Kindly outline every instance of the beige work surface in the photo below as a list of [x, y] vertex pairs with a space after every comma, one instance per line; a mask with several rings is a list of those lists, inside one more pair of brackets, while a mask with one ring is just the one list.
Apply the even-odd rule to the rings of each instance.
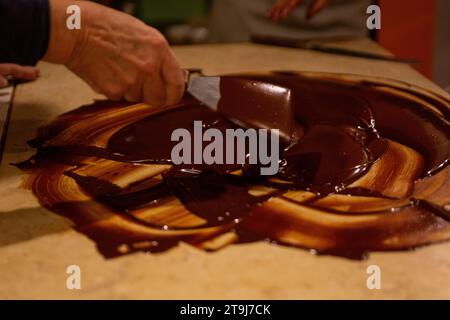
[[[329, 256], [314, 256], [303, 250], [272, 245], [264, 242], [230, 246], [218, 252], [206, 253], [184, 244], [163, 254], [137, 253], [107, 260], [100, 255], [92, 241], [72, 229], [69, 221], [40, 207], [31, 193], [20, 188], [22, 173], [9, 163], [25, 159], [34, 153], [25, 143], [33, 137], [37, 128], [59, 114], [84, 104], [91, 103], [96, 96], [86, 85], [63, 67], [41, 63], [42, 77], [37, 81], [17, 88], [6, 147], [0, 171], [0, 298], [57, 298], [168, 299], [172, 298], [201, 299], [268, 299], [367, 298], [371, 299], [400, 298], [450, 298], [450, 243], [438, 244], [408, 252], [372, 253], [367, 261], [355, 261]], [[247, 71], [282, 69], [352, 73], [398, 79], [443, 92], [408, 66], [394, 63], [344, 57], [294, 49], [278, 48], [247, 44], [232, 44], [183, 47], [174, 48], [183, 67], [201, 67], [206, 74]], [[82, 290], [66, 290], [66, 268], [73, 264], [80, 265]], [[368, 266], [374, 264], [381, 268], [381, 290], [369, 290], [366, 285]], [[346, 43], [349, 47], [381, 52], [377, 45], [367, 40]]]

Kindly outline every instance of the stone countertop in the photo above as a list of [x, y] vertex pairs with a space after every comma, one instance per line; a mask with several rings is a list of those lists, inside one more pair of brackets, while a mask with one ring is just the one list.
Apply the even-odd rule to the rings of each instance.
[[[42, 77], [37, 81], [19, 86], [16, 91], [6, 145], [0, 169], [0, 298], [125, 299], [345, 299], [450, 298], [450, 243], [438, 244], [406, 252], [372, 253], [367, 261], [355, 261], [329, 256], [313, 256], [307, 251], [273, 245], [263, 242], [230, 246], [216, 253], [207, 253], [183, 244], [163, 254], [136, 253], [107, 260], [100, 255], [92, 241], [71, 228], [71, 222], [40, 207], [31, 192], [20, 188], [22, 172], [9, 164], [26, 159], [35, 152], [26, 145], [26, 141], [34, 137], [37, 128], [62, 113], [101, 98], [63, 66], [40, 63]], [[175, 52], [184, 68], [202, 68], [205, 74], [233, 73], [246, 71], [297, 70], [348, 73], [385, 77], [404, 81], [445, 94], [446, 93], [407, 65], [327, 54], [310, 51], [242, 43], [174, 47]], [[81, 267], [81, 290], [66, 290], [67, 267], [73, 263]], [[387, 53], [371, 40], [362, 39], [336, 44], [344, 47], [380, 53]], [[366, 285], [368, 265], [380, 266], [382, 274], [380, 290], [369, 290]]]

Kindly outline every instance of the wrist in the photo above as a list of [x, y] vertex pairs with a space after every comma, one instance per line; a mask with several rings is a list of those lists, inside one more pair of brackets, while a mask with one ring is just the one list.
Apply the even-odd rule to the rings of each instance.
[[[54, 63], [67, 65], [70, 62], [82, 40], [84, 36], [84, 30], [89, 17], [85, 1], [53, 0], [49, 0], [50, 10], [50, 25], [49, 44], [45, 55], [44, 55], [43, 60]], [[67, 8], [71, 5], [78, 5], [81, 9], [81, 29], [69, 29], [67, 26], [67, 21], [70, 16], [67, 12]]]

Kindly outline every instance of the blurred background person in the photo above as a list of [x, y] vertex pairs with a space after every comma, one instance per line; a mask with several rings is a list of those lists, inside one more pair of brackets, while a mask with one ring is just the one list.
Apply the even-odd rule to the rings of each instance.
[[269, 36], [278, 36], [303, 39], [308, 38], [351, 36], [368, 36], [366, 25], [366, 11], [371, 2], [370, 0], [315, 0], [311, 1], [299, 0], [254, 0], [250, 1], [234, 0], [217, 0], [212, 3], [210, 18], [210, 40], [214, 42], [233, 42], [250, 41], [252, 34], [261, 34]]

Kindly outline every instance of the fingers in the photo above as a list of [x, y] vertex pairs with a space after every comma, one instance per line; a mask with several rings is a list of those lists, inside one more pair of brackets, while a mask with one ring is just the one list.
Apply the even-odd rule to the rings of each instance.
[[89, 28], [76, 54], [70, 61], [66, 63], [70, 70], [87, 82], [93, 89], [112, 100], [119, 100], [124, 99], [130, 102], [143, 102], [155, 106], [161, 106], [178, 102], [181, 98], [184, 90], [184, 79], [180, 68], [168, 45], [167, 41], [159, 31], [128, 15], [112, 10], [101, 9], [97, 12], [99, 19], [91, 27], [88, 23], [85, 28]]
[[136, 103], [143, 101], [142, 88], [143, 90], [142, 85], [132, 85], [127, 91], [124, 96], [125, 100], [129, 102]]
[[143, 75], [141, 74], [136, 74], [136, 75], [127, 81], [127, 88], [125, 89], [124, 98], [126, 101], [134, 103], [138, 103], [143, 101]]
[[303, 0], [280, 0], [268, 11], [267, 16], [274, 21], [279, 21], [286, 18], [296, 7], [300, 5]]
[[0, 64], [0, 75], [5, 76], [11, 76], [18, 79], [29, 80], [35, 80], [39, 75], [39, 69], [29, 66], [20, 66], [20, 65], [5, 63], [7, 64]]
[[169, 54], [163, 63], [162, 68], [162, 77], [164, 81], [166, 88], [166, 104], [169, 105], [174, 104], [179, 102], [183, 96], [185, 87], [184, 78], [184, 72], [180, 67], [173, 53], [169, 49]]
[[329, 4], [329, 0], [315, 0], [309, 7], [306, 16], [307, 19], [310, 19], [315, 15]]
[[136, 82], [128, 88], [124, 96], [125, 100], [132, 102], [136, 102], [143, 101], [148, 104], [155, 106], [170, 105], [178, 103], [183, 96], [185, 87], [184, 78], [184, 74], [182, 70], [179, 66], [172, 52], [170, 50], [169, 53], [163, 61], [160, 67], [160, 72], [153, 70], [147, 72], [144, 80], [142, 81]]
[[0, 88], [5, 87], [9, 84], [8, 80], [7, 80], [6, 76], [10, 76], [17, 79], [28, 80], [35, 80], [39, 75], [39, 71], [37, 68], [29, 66], [23, 66], [7, 63], [3, 63], [5, 64], [0, 64]]
[[[280, 0], [267, 12], [267, 16], [274, 21], [279, 21], [284, 19], [288, 17], [296, 7], [300, 5], [304, 0]], [[315, 0], [309, 7], [306, 14], [306, 18], [310, 19], [324, 8], [329, 4], [330, 0]]]
[[145, 68], [145, 77], [142, 88], [142, 97], [144, 102], [151, 105], [156, 106], [171, 105], [179, 102], [183, 96], [185, 87], [184, 80], [184, 74], [177, 61], [173, 53], [167, 45], [159, 48], [159, 53], [163, 58], [158, 62], [154, 61], [147, 64]]
[[279, 21], [280, 13], [282, 9], [281, 8], [280, 4], [277, 2], [276, 4], [269, 9], [266, 15], [272, 20], [275, 21]]
[[152, 66], [146, 73], [146, 77], [144, 80], [142, 88], [142, 94], [143, 102], [153, 106], [161, 106], [165, 105], [166, 101], [166, 90], [164, 82], [162, 78], [161, 65], [157, 65], [158, 69], [154, 69]]
[[0, 76], [0, 88], [2, 88], [8, 86], [8, 82], [6, 78], [1, 75]]
[[278, 21], [279, 14], [281, 10], [281, 3], [282, 2], [278, 1], [267, 11], [266, 16], [268, 17], [272, 20], [274, 21]]
[[292, 12], [300, 3], [300, 0], [291, 0], [293, 1], [289, 1], [289, 2], [283, 10], [282, 9], [281, 15], [281, 19], [286, 19]]

